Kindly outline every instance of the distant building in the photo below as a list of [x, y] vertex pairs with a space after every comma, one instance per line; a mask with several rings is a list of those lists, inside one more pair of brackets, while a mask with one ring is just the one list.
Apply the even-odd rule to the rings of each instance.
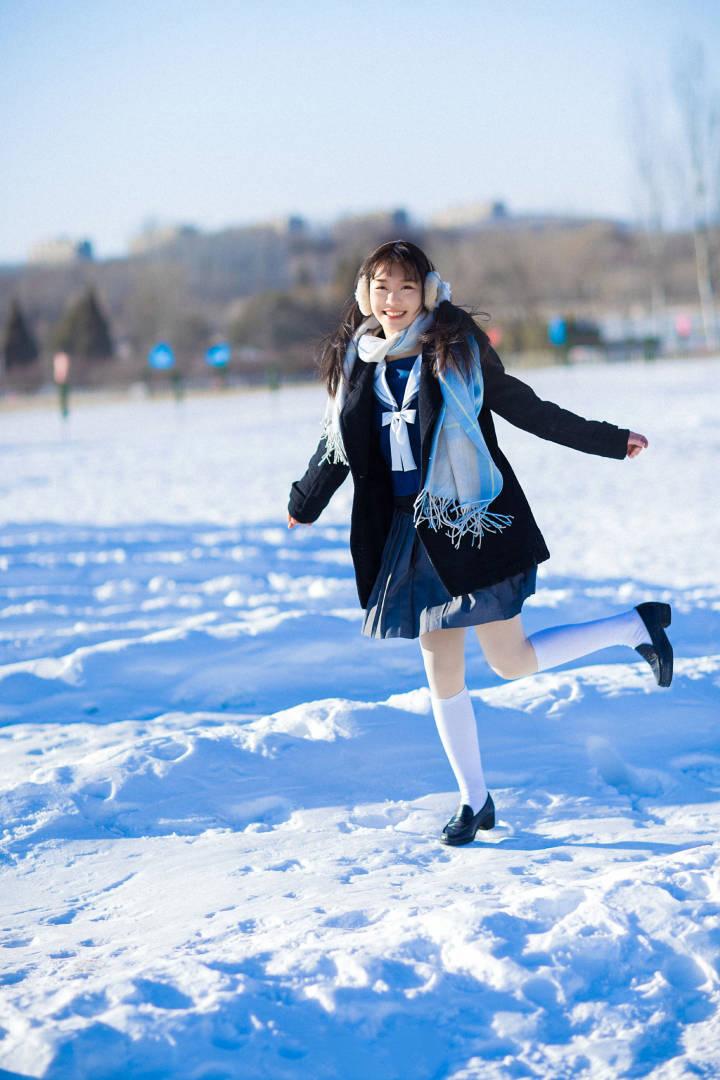
[[317, 286], [326, 285], [334, 280], [336, 268], [336, 246], [333, 239], [320, 237], [297, 244], [291, 245], [288, 255], [288, 276], [291, 283], [295, 285]]
[[620, 232], [631, 232], [629, 224], [621, 219], [594, 213], [579, 213], [536, 211], [525, 211], [512, 215], [507, 224], [521, 228], [530, 228], [536, 230], [566, 228], [574, 229], [580, 227], [603, 225], [609, 225]]
[[198, 235], [199, 231], [195, 226], [187, 224], [160, 225], [151, 221], [130, 241], [129, 250], [130, 255], [142, 255], [174, 243], [179, 240]]
[[448, 208], [433, 215], [429, 218], [429, 224], [434, 227], [445, 228], [470, 228], [505, 221], [510, 217], [505, 203], [499, 200], [480, 201]]
[[332, 281], [335, 273], [336, 245], [327, 227], [311, 223], [304, 217], [298, 214], [291, 214], [270, 219], [266, 224], [287, 241], [287, 285], [321, 286]]
[[276, 216], [264, 222], [265, 226], [272, 228], [277, 234], [299, 237], [304, 236], [311, 231], [310, 227], [306, 218], [298, 214]]
[[416, 229], [411, 216], [405, 208], [397, 208], [393, 210], [382, 210], [361, 214], [346, 214], [336, 219], [331, 227], [333, 235], [341, 242], [346, 243], [359, 242], [364, 243], [376, 241], [411, 237]]
[[[329, 284], [334, 278], [336, 266], [336, 243], [327, 229], [319, 226], [311, 227], [302, 218], [290, 218], [288, 229], [288, 273], [291, 282], [296, 285], [320, 286]], [[303, 223], [300, 228], [298, 222]]]
[[[389, 227], [400, 232], [411, 227], [410, 217], [407, 210], [403, 208], [398, 208], [390, 211], [383, 210], [366, 214], [353, 214], [340, 218], [341, 222], [360, 227], [368, 225], [383, 228]], [[316, 240], [323, 236], [330, 236], [330, 227], [310, 224], [306, 218], [297, 214], [292, 214], [271, 219], [268, 224], [278, 232], [294, 237], [311, 237]]]
[[474, 202], [448, 208], [432, 215], [428, 220], [431, 227], [471, 231], [503, 228], [530, 229], [537, 230], [593, 224], [599, 221], [606, 221], [619, 229], [626, 229], [628, 224], [618, 219], [607, 218], [593, 214], [583, 214], [543, 211], [531, 211], [510, 212], [506, 203], [500, 200]]
[[27, 259], [28, 263], [37, 265], [46, 264], [67, 264], [86, 261], [93, 261], [94, 257], [93, 246], [89, 239], [76, 240], [64, 235], [58, 237], [44, 240], [39, 242], [30, 249]]
[[287, 218], [286, 225], [287, 232], [291, 235], [304, 235], [307, 231], [307, 223], [305, 219], [299, 215], [292, 215]]

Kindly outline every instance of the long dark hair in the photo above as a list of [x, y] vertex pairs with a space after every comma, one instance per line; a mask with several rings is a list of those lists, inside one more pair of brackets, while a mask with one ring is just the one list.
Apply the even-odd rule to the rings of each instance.
[[[420, 341], [423, 346], [429, 344], [434, 348], [436, 358], [433, 372], [436, 376], [448, 366], [468, 370], [472, 359], [464, 336], [469, 332], [475, 333], [482, 356], [490, 345], [489, 338], [475, 320], [476, 315], [490, 316], [483, 312], [470, 312], [449, 301], [443, 301], [435, 308], [435, 321], [421, 336]], [[343, 369], [343, 362], [348, 344], [364, 317], [353, 295], [346, 303], [341, 314], [341, 321], [336, 331], [325, 338], [320, 344], [318, 364], [321, 379], [325, 381], [330, 395], [335, 395]], [[427, 274], [435, 269], [427, 255], [418, 246], [408, 241], [396, 240], [382, 244], [367, 256], [359, 269], [358, 278], [365, 276], [370, 280], [381, 266], [386, 270], [393, 266], [399, 266], [408, 278], [419, 282], [422, 290]]]

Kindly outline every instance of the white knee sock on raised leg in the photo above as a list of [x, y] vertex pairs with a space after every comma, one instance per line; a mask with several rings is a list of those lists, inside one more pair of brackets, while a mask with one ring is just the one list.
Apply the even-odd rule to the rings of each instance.
[[460, 790], [461, 802], [470, 805], [475, 813], [485, 804], [488, 792], [484, 777], [478, 740], [475, 716], [467, 686], [458, 693], [447, 699], [437, 698], [431, 694], [431, 701], [437, 729]]
[[537, 657], [539, 671], [556, 666], [606, 647], [624, 644], [633, 648], [642, 643], [651, 643], [651, 638], [639, 613], [634, 609], [612, 616], [587, 622], [545, 628], [534, 633], [528, 637]]

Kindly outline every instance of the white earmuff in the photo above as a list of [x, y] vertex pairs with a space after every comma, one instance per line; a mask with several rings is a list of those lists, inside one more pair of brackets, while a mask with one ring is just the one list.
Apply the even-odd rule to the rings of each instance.
[[362, 275], [358, 280], [355, 292], [355, 299], [359, 307], [362, 314], [367, 317], [372, 314], [372, 310], [370, 304], [369, 279], [366, 275]]
[[442, 279], [437, 271], [431, 271], [426, 276], [424, 288], [424, 306], [429, 310], [434, 310], [442, 301], [451, 299], [451, 287], [449, 283], [442, 280]]

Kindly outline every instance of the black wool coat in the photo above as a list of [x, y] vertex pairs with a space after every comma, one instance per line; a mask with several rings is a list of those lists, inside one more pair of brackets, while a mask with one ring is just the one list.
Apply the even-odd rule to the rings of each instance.
[[[489, 506], [494, 513], [514, 515], [512, 523], [498, 532], [484, 532], [479, 548], [466, 533], [457, 549], [443, 530], [434, 531], [425, 520], [416, 526], [419, 539], [423, 543], [432, 564], [451, 595], [460, 595], [493, 584], [551, 557], [523, 491], [507, 459], [498, 445], [492, 413], [535, 435], [585, 453], [623, 460], [627, 453], [629, 430], [604, 421], [589, 420], [538, 397], [530, 386], [506, 372], [496, 351], [479, 338], [484, 386], [483, 406], [477, 418], [490, 455], [503, 476], [502, 492]], [[350, 471], [354, 481], [354, 492], [351, 517], [350, 546], [360, 604], [365, 609], [378, 573], [393, 514], [394, 502], [390, 473], [372, 429], [375, 363], [355, 362], [340, 419], [340, 427], [349, 464], [319, 463], [326, 450], [325, 436], [321, 438], [302, 479], [292, 483], [288, 511], [300, 523], [315, 522]], [[434, 352], [431, 345], [423, 351], [417, 405], [421, 442], [421, 489], [425, 482], [434, 427], [443, 402], [441, 386], [433, 372]]]

